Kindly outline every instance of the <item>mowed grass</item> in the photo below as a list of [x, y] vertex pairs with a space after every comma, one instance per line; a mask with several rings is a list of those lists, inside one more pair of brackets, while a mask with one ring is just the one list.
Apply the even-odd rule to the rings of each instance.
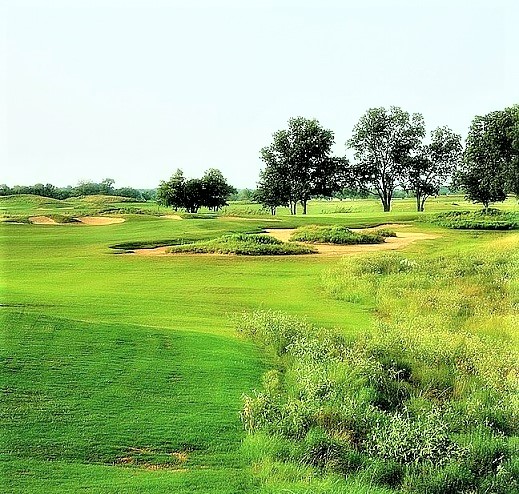
[[[255, 384], [259, 367], [257, 352], [251, 345], [224, 337], [207, 334], [145, 328], [119, 324], [91, 324], [9, 311], [3, 318], [2, 359], [2, 436], [3, 492], [76, 492], [80, 489], [95, 492], [157, 492], [175, 488], [175, 492], [191, 492], [193, 482], [203, 483], [207, 492], [239, 492], [241, 483], [248, 484], [245, 467], [236, 454], [243, 433], [237, 419], [242, 390]], [[234, 473], [230, 481], [220, 474], [223, 466]], [[161, 481], [153, 487], [147, 486], [159, 477]]]
[[[284, 215], [241, 220], [233, 218], [171, 220], [145, 215], [125, 215], [126, 223], [102, 226], [68, 225], [64, 226], [0, 224], [2, 321], [0, 345], [2, 397], [0, 443], [0, 483], [4, 492], [258, 492], [261, 488], [240, 447], [244, 434], [239, 418], [242, 394], [260, 386], [260, 376], [268, 364], [259, 349], [235, 333], [233, 314], [259, 309], [282, 310], [328, 328], [336, 327], [350, 338], [370, 327], [373, 321], [370, 303], [362, 304], [331, 298], [322, 285], [322, 274], [337, 265], [337, 258], [295, 256], [279, 257], [193, 256], [144, 257], [116, 253], [112, 245], [131, 242], [145, 242], [152, 246], [170, 239], [208, 240], [229, 233], [257, 233], [267, 226], [283, 228], [316, 223], [360, 227], [415, 219], [411, 200], [404, 209], [383, 215], [377, 202], [371, 200], [362, 211], [342, 213], [323, 209], [337, 205], [313, 202], [308, 217]], [[465, 245], [478, 246], [507, 236], [503, 234], [447, 231], [424, 223], [418, 227], [442, 233], [442, 238], [409, 247], [422, 255]], [[33, 215], [36, 208], [14, 201], [19, 215]], [[80, 203], [78, 210], [95, 211]], [[321, 492], [335, 492], [332, 484]]]
[[[179, 256], [151, 258], [115, 254], [108, 246], [123, 242], [185, 237], [213, 238], [225, 232], [258, 231], [262, 226], [245, 222], [218, 220], [169, 220], [138, 215], [126, 217], [126, 223], [104, 226], [1, 225], [2, 281], [1, 387], [2, 391], [1, 480], [3, 492], [226, 492], [255, 491], [254, 480], [239, 450], [244, 433], [239, 418], [242, 394], [257, 386], [264, 364], [258, 349], [235, 334], [232, 314], [253, 308], [270, 307], [306, 314], [328, 326], [338, 325], [344, 316], [344, 303], [321, 304], [318, 297], [320, 264], [294, 259]], [[356, 310], [347, 326], [351, 332], [370, 319], [366, 310]]]

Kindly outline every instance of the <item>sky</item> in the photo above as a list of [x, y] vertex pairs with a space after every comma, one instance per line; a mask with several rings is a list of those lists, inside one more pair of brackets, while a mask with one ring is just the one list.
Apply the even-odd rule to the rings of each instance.
[[289, 117], [315, 118], [335, 135], [335, 154], [352, 156], [345, 146], [357, 121], [369, 108], [397, 106], [411, 113], [422, 112], [429, 131], [443, 124], [465, 137], [473, 117], [519, 103], [519, 3], [515, 0], [356, 0], [299, 0], [168, 0], [1, 0], [0, 5], [0, 182], [10, 186], [49, 183], [59, 186], [75, 185], [82, 180], [114, 179], [116, 187], [154, 188], [180, 167], [188, 177], [199, 177], [209, 168], [219, 168], [231, 184], [239, 188], [255, 187], [262, 165], [259, 150], [271, 142], [273, 132], [287, 127]]

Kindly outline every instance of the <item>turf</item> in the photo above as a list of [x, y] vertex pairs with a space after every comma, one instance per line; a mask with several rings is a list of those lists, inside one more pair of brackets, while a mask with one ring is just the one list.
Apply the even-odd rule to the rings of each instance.
[[[239, 418], [242, 394], [260, 386], [260, 376], [269, 364], [260, 349], [236, 334], [232, 315], [257, 309], [282, 310], [324, 327], [337, 328], [350, 338], [369, 327], [373, 323], [372, 302], [361, 303], [333, 298], [323, 288], [322, 277], [340, 262], [336, 258], [313, 256], [243, 257], [180, 256], [144, 257], [120, 254], [115, 247], [167, 245], [171, 240], [208, 241], [229, 233], [259, 233], [265, 228], [285, 228], [317, 223], [360, 228], [416, 219], [412, 201], [395, 203], [394, 213], [383, 214], [377, 201], [312, 202], [307, 216], [292, 217], [280, 210], [275, 217], [255, 213], [257, 205], [245, 206], [251, 210], [244, 219], [225, 217], [236, 212], [242, 215], [244, 206], [232, 205], [217, 218], [196, 217], [179, 221], [158, 217], [170, 212], [153, 204], [107, 203], [100, 199], [57, 201], [30, 196], [0, 198], [3, 218], [62, 213], [69, 215], [93, 214], [111, 207], [137, 208], [149, 214], [124, 214], [125, 222], [107, 226], [0, 224], [2, 324], [0, 335], [1, 382], [0, 483], [4, 492], [259, 492], [263, 487], [243, 454], [241, 443], [245, 436]], [[507, 240], [506, 233], [450, 231], [423, 222], [418, 228], [443, 234], [442, 238], [410, 247], [417, 255]], [[443, 199], [435, 210], [447, 210], [452, 199]], [[298, 482], [282, 484], [297, 492], [304, 490]], [[511, 202], [505, 206], [511, 210], [516, 206]]]

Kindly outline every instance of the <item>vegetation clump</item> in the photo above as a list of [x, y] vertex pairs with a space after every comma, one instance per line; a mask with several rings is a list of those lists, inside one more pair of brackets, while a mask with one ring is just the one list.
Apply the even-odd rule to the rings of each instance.
[[229, 234], [210, 240], [205, 240], [188, 244], [178, 245], [173, 246], [166, 251], [169, 253], [201, 253], [224, 254], [251, 255], [284, 255], [305, 254], [316, 253], [314, 248], [283, 242], [267, 235], [257, 234]]
[[[355, 291], [363, 291], [358, 299], [373, 305], [379, 315], [378, 329], [353, 341], [335, 331], [316, 327], [303, 320], [278, 312], [256, 312], [242, 316], [237, 327], [266, 349], [275, 365], [264, 377], [262, 389], [244, 397], [242, 420], [248, 435], [245, 446], [259, 469], [271, 467], [272, 463], [303, 469], [310, 468], [327, 475], [332, 473], [348, 478], [368, 478], [376, 485], [407, 493], [514, 492], [519, 488], [516, 440], [519, 429], [519, 416], [515, 401], [518, 391], [518, 356], [505, 341], [513, 336], [516, 289], [510, 282], [517, 273], [517, 259], [506, 255], [479, 256], [458, 254], [433, 258], [425, 264], [391, 253], [363, 260], [346, 260], [342, 266], [328, 273], [322, 282], [333, 297], [350, 300]], [[498, 324], [499, 335], [488, 329]]]
[[298, 228], [291, 236], [290, 241], [295, 241], [313, 243], [324, 243], [348, 245], [361, 244], [374, 244], [383, 243], [386, 237], [397, 235], [393, 232], [388, 230], [376, 230], [372, 232], [362, 231], [364, 232], [354, 232], [347, 227], [335, 225], [331, 226], [313, 225], [309, 225]]
[[497, 209], [490, 209], [473, 212], [467, 211], [451, 211], [437, 214], [432, 222], [441, 226], [453, 229], [497, 230], [510, 230], [519, 228], [519, 214], [511, 212], [504, 212]]

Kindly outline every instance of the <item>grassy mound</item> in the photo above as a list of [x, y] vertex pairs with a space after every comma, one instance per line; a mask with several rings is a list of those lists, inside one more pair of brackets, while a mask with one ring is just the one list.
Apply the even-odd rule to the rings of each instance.
[[359, 244], [374, 244], [383, 243], [386, 236], [395, 236], [395, 234], [387, 230], [379, 230], [372, 232], [354, 232], [346, 227], [334, 225], [332, 226], [310, 225], [297, 228], [289, 240], [293, 241], [313, 243], [324, 243], [350, 245]]
[[218, 238], [206, 241], [201, 241], [189, 244], [179, 245], [174, 246], [167, 250], [168, 253], [210, 253], [227, 254], [250, 255], [290, 255], [315, 253], [316, 251], [312, 248], [286, 243], [266, 235], [256, 234], [232, 234], [222, 236]]
[[451, 211], [437, 214], [433, 219], [433, 223], [437, 224], [444, 227], [455, 229], [499, 230], [519, 229], [519, 213], [505, 212], [495, 209], [489, 209], [475, 212], [465, 211]]

